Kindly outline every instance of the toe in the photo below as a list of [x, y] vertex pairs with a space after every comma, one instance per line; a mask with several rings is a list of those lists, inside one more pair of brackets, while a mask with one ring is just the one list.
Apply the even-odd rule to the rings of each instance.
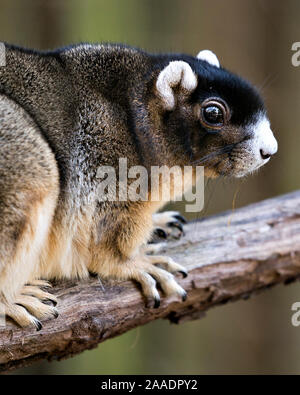
[[35, 317], [28, 312], [23, 306], [16, 304], [13, 304], [5, 306], [5, 311], [7, 316], [14, 320], [16, 323], [22, 327], [27, 327], [31, 326], [35, 327], [37, 331], [41, 330], [42, 329], [42, 325], [40, 321]]
[[50, 282], [43, 280], [33, 280], [28, 283], [28, 285], [30, 285], [40, 287], [48, 288], [52, 288], [52, 284]]
[[164, 256], [150, 256], [149, 258], [153, 264], [157, 264], [163, 268], [164, 269], [171, 273], [181, 273], [184, 278], [186, 278], [188, 274], [188, 273], [185, 267], [175, 262], [172, 258]]
[[155, 242], [157, 238], [161, 238], [165, 239], [168, 238], [172, 238], [179, 239], [184, 233], [183, 225], [187, 222], [186, 221], [183, 216], [181, 216], [179, 212], [175, 211], [165, 211], [167, 212], [157, 213], [153, 215], [153, 224], [155, 228], [154, 233], [153, 239], [150, 241]]
[[160, 296], [158, 291], [156, 287], [156, 282], [154, 278], [149, 274], [145, 271], [139, 271], [134, 275], [134, 279], [141, 284], [143, 292], [146, 298], [150, 301], [154, 301], [154, 308], [155, 308], [159, 307], [160, 303]]
[[58, 316], [58, 312], [56, 308], [52, 306], [44, 304], [41, 301], [34, 297], [27, 295], [21, 295], [17, 298], [16, 303], [22, 306], [28, 310], [31, 314], [39, 319], [44, 319], [56, 317]]
[[167, 239], [168, 235], [166, 231], [164, 229], [160, 228], [156, 228], [154, 231], [154, 235], [162, 239]]
[[176, 219], [183, 224], [186, 224], [187, 222], [185, 218], [181, 215], [179, 214], [175, 214], [177, 215], [174, 215], [175, 220]]
[[183, 228], [182, 224], [178, 221], [170, 221], [172, 222], [168, 222], [167, 225], [168, 227], [172, 227], [176, 228], [181, 232], [183, 233]]
[[150, 265], [153, 267], [149, 268], [149, 272], [155, 279], [160, 285], [164, 293], [169, 296], [169, 295], [173, 295], [175, 294], [179, 296], [182, 300], [186, 300], [186, 292], [176, 281], [173, 275], [170, 273], [162, 269], [158, 268], [153, 265]]
[[31, 286], [27, 285], [29, 286], [24, 286], [21, 293], [23, 295], [27, 295], [35, 297], [42, 301], [50, 301], [55, 307], [57, 304], [57, 298], [53, 295], [49, 293], [42, 290], [36, 286]]

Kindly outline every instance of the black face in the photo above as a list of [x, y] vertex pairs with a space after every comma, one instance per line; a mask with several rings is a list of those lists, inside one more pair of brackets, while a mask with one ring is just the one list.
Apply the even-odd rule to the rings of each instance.
[[[197, 76], [198, 83], [196, 88], [187, 99], [182, 99], [183, 105], [170, 113], [166, 119], [166, 128], [170, 137], [168, 144], [174, 146], [173, 152], [176, 153], [176, 160], [184, 159], [185, 164], [204, 166], [207, 175], [214, 176], [223, 175], [240, 177], [255, 170], [267, 162], [271, 156], [277, 151], [277, 143], [270, 128], [263, 101], [258, 92], [251, 84], [238, 76], [224, 69], [213, 66], [206, 61], [182, 56], [180, 59], [187, 62]], [[185, 151], [179, 156], [178, 145], [182, 146]]]
[[217, 116], [221, 117], [221, 112], [226, 115], [228, 110], [230, 113], [230, 123], [237, 127], [246, 125], [259, 113], [265, 113], [265, 109], [263, 101], [258, 92], [251, 84], [240, 77], [224, 69], [212, 66], [206, 62], [198, 60], [193, 64], [195, 72], [197, 73], [199, 81], [198, 86], [193, 95], [192, 100], [203, 105], [207, 101], [215, 99], [220, 111], [216, 109], [209, 110]]
[[[248, 82], [224, 69], [212, 66], [206, 62], [199, 60], [193, 64], [198, 75], [198, 86], [192, 96], [194, 111], [198, 120], [197, 143], [194, 151], [200, 164], [210, 170], [210, 174], [217, 175], [234, 175], [239, 177], [263, 165], [270, 156], [264, 155], [264, 150], [269, 149], [273, 152], [277, 144], [269, 127], [269, 122], [265, 114], [265, 108], [262, 100], [256, 89]], [[200, 158], [204, 158], [203, 163]]]

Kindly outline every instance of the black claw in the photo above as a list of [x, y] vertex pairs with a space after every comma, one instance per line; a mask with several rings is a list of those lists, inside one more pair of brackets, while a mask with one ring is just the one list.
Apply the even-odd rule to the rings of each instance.
[[175, 222], [176, 221], [167, 223], [167, 226], [172, 227], [174, 227], [178, 229], [183, 233], [183, 227], [181, 223], [177, 221]]
[[179, 273], [181, 273], [183, 277], [184, 278], [185, 278], [189, 275], [188, 274], [186, 271], [180, 270]]
[[166, 239], [167, 239], [168, 235], [167, 234], [164, 230], [160, 228], [156, 228], [154, 232], [155, 234], [156, 235], [161, 238]]
[[54, 313], [54, 317], [55, 319], [58, 318], [59, 314], [56, 310]]
[[154, 308], [159, 308], [160, 304], [160, 299], [159, 298], [155, 298], [154, 301]]
[[184, 234], [185, 233], [181, 232], [176, 236], [174, 236], [172, 237], [176, 240], [179, 240]]
[[35, 330], [40, 331], [42, 328], [42, 323], [41, 322], [37, 320], [36, 323], [36, 327], [37, 329]]
[[53, 299], [49, 298], [42, 300], [45, 302], [50, 302], [54, 305], [52, 306], [55, 306], [57, 305], [57, 301]]
[[187, 223], [187, 221], [183, 216], [179, 215], [176, 215], [173, 217], [182, 223], [185, 224]]
[[182, 294], [182, 300], [183, 302], [186, 301], [187, 297], [187, 293], [185, 292], [186, 293]]

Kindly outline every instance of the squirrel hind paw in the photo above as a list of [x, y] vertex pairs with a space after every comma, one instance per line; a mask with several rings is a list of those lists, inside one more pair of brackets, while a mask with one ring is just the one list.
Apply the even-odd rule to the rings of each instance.
[[162, 256], [150, 256], [149, 258], [151, 263], [148, 268], [148, 272], [156, 281], [160, 286], [165, 295], [168, 296], [176, 295], [180, 297], [182, 301], [185, 301], [187, 297], [187, 293], [178, 283], [175, 278], [173, 274], [180, 272], [184, 272], [186, 278], [187, 274], [186, 269], [182, 266], [173, 261], [171, 258]]
[[158, 242], [162, 240], [171, 239], [180, 239], [184, 235], [184, 231], [183, 226], [186, 222], [185, 217], [181, 216], [179, 212], [175, 211], [167, 211], [165, 212], [153, 214], [153, 222], [154, 228], [152, 237], [149, 243], [154, 243]]
[[149, 256], [150, 260], [152, 261], [154, 265], [158, 266], [169, 272], [173, 274], [180, 273], [185, 279], [188, 275], [187, 269], [183, 266], [175, 262], [172, 258], [164, 256]]
[[42, 323], [35, 317], [28, 312], [22, 305], [16, 304], [5, 304], [4, 308], [5, 314], [5, 315], [11, 319], [21, 327], [23, 328], [28, 327], [35, 327], [37, 331], [41, 330], [42, 328]]
[[[31, 285], [34, 283], [29, 283], [31, 284], [29, 285], [25, 285], [22, 290], [21, 293], [23, 295], [33, 296], [34, 297], [45, 303], [51, 302], [55, 307], [57, 304], [57, 299], [54, 295], [40, 289], [39, 286], [41, 286], [41, 285], [37, 286]], [[46, 285], [42, 285], [44, 287]]]
[[16, 300], [16, 304], [17, 304], [24, 307], [28, 312], [36, 318], [41, 320], [45, 319], [56, 318], [58, 317], [58, 313], [57, 309], [53, 306], [44, 303], [37, 298], [33, 296], [21, 294]]
[[41, 280], [37, 280], [31, 282], [23, 287], [20, 293], [12, 304], [5, 303], [3, 309], [6, 315], [22, 327], [35, 327], [38, 331], [42, 329], [42, 323], [39, 321], [58, 317], [58, 310], [54, 307], [57, 303], [57, 300], [55, 296], [39, 288], [40, 287], [49, 287], [49, 283]]
[[172, 273], [182, 272], [186, 277], [187, 273], [185, 268], [172, 260], [171, 258], [163, 256], [146, 256], [138, 256], [131, 260], [130, 265], [122, 266], [118, 267], [120, 278], [128, 280], [134, 280], [140, 284], [144, 295], [148, 301], [147, 306], [152, 305], [156, 308], [160, 306], [160, 295], [157, 288], [158, 283], [165, 296], [177, 296], [183, 301], [185, 301], [187, 297], [187, 293], [178, 283]]

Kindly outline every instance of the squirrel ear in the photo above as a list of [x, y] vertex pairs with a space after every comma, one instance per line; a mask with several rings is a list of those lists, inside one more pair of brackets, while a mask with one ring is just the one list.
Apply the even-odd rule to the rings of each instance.
[[208, 50], [203, 50], [198, 53], [197, 58], [198, 59], [206, 61], [212, 65], [218, 67], [219, 69], [220, 65], [219, 61], [217, 57], [212, 51]]
[[191, 68], [189, 64], [184, 61], [171, 61], [160, 73], [157, 79], [156, 86], [158, 92], [160, 96], [164, 103], [164, 109], [172, 111], [175, 107], [175, 95], [172, 88], [180, 84], [182, 88], [191, 93], [197, 86], [197, 79], [196, 75]]

